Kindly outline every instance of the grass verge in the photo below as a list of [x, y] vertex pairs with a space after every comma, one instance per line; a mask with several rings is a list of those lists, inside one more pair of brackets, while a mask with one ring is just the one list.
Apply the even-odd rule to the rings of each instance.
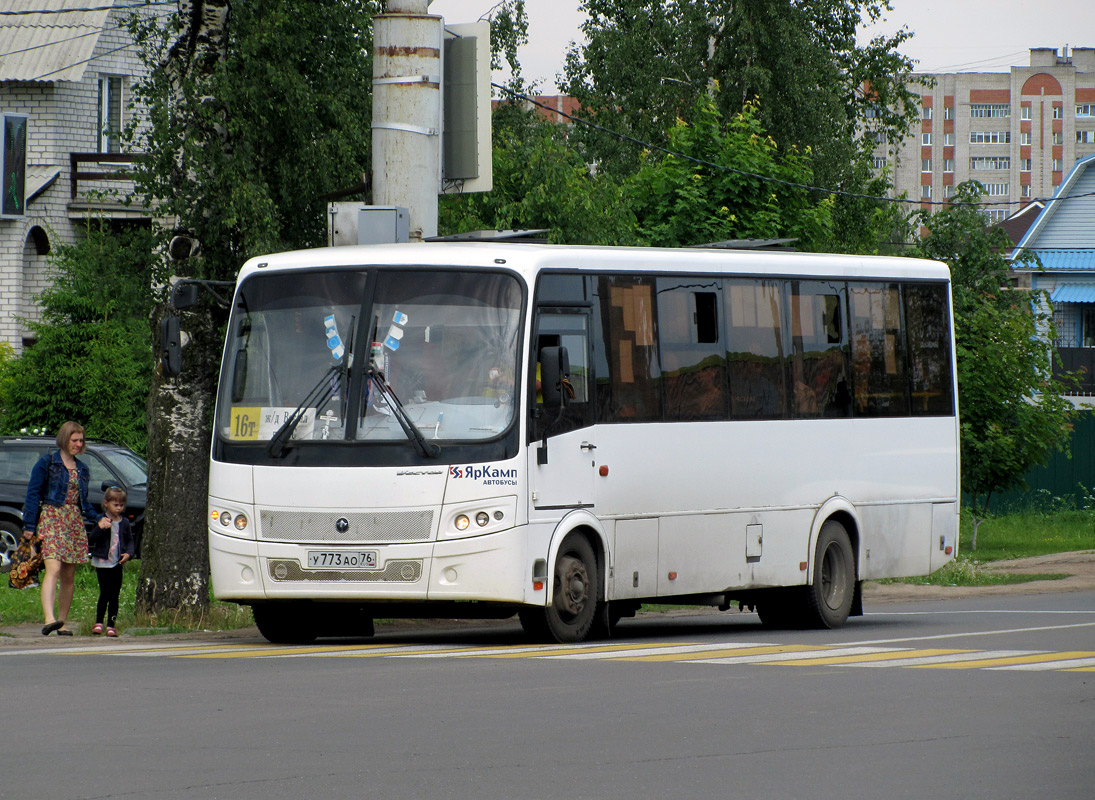
[[[138, 614], [134, 608], [140, 562], [132, 562], [124, 566], [117, 629], [134, 633], [177, 633], [201, 630], [227, 630], [250, 626], [253, 622], [249, 608], [211, 600], [210, 607], [202, 612], [187, 608], [166, 610], [153, 615]], [[69, 627], [82, 635], [89, 635], [94, 622], [99, 591], [94, 568], [85, 564], [77, 568], [73, 603], [69, 615]], [[39, 589], [14, 590], [7, 587], [7, 574], [0, 577], [0, 626], [10, 626], [43, 620]]]

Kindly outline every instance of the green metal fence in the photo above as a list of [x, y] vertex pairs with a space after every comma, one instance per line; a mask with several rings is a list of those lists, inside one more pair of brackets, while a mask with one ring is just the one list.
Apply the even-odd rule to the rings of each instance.
[[1032, 508], [1045, 508], [1051, 504], [1063, 505], [1072, 504], [1077, 508], [1083, 507], [1087, 495], [1095, 492], [1095, 411], [1076, 412], [1072, 419], [1074, 427], [1070, 458], [1056, 452], [1045, 467], [1038, 467], [1028, 472], [1024, 479], [1030, 488], [993, 495], [990, 501], [990, 509], [997, 513], [1025, 510]]

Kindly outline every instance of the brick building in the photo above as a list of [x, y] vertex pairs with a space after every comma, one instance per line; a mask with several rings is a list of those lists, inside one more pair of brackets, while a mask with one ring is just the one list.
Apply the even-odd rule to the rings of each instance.
[[914, 127], [914, 134], [897, 144], [878, 141], [875, 152], [876, 168], [890, 167], [896, 192], [925, 201], [943, 201], [952, 195], [954, 185], [973, 179], [985, 184], [987, 216], [996, 223], [1035, 199], [1051, 198], [1076, 160], [1095, 152], [1095, 48], [1077, 47], [1060, 53], [1054, 48], [1031, 48], [1029, 66], [1014, 66], [1006, 73], [947, 73], [923, 75], [935, 81], [931, 87], [910, 83], [910, 89], [921, 98], [920, 123]]
[[76, 242], [82, 221], [90, 215], [101, 215], [115, 224], [147, 223], [141, 211], [124, 207], [120, 200], [133, 189], [124, 172], [133, 157], [121, 153], [120, 132], [128, 121], [131, 86], [143, 69], [125, 23], [133, 8], [114, 8], [114, 1], [87, 3], [80, 0], [7, 0], [4, 10], [17, 13], [0, 17], [0, 115], [26, 120], [25, 183], [20, 213], [0, 218], [0, 339], [20, 353], [31, 335], [26, 323], [38, 315], [35, 297], [47, 285], [47, 256], [57, 244]]

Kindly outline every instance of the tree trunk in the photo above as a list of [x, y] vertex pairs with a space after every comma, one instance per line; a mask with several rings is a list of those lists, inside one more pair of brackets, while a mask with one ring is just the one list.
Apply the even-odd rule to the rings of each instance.
[[[150, 478], [137, 598], [137, 611], [149, 613], [170, 609], [204, 610], [209, 605], [209, 564], [207, 542], [208, 467], [212, 412], [223, 333], [216, 315], [203, 303], [183, 319], [189, 341], [183, 352], [183, 372], [178, 378], [167, 381], [158, 376], [148, 401], [148, 457]], [[181, 0], [179, 6], [183, 27], [168, 56], [167, 68], [177, 86], [188, 76], [200, 82], [213, 74], [226, 51], [230, 0]], [[155, 341], [159, 344], [159, 321], [168, 309], [160, 306], [153, 320]], [[180, 264], [188, 273], [192, 272], [192, 263]]]
[[219, 331], [206, 310], [186, 315], [189, 341], [183, 352], [183, 374], [173, 381], [158, 379], [150, 397], [148, 453], [150, 479], [136, 608], [145, 614], [174, 608], [204, 610], [209, 604], [209, 566], [207, 546], [207, 507], [211, 409], [220, 352]]

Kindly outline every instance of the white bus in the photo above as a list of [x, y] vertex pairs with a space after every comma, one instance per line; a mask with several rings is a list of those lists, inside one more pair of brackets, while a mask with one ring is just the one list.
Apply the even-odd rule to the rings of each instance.
[[238, 276], [225, 348], [212, 447], [208, 525], [212, 584], [216, 598], [251, 605], [260, 631], [271, 642], [308, 642], [321, 635], [369, 635], [376, 617], [518, 617], [530, 635], [566, 643], [604, 634], [646, 602], [749, 606], [767, 626], [837, 627], [861, 611], [863, 579], [929, 574], [956, 556], [959, 512], [958, 430], [949, 273], [944, 264], [913, 259], [692, 249], [606, 248], [526, 244], [430, 243], [318, 249], [252, 258]]

